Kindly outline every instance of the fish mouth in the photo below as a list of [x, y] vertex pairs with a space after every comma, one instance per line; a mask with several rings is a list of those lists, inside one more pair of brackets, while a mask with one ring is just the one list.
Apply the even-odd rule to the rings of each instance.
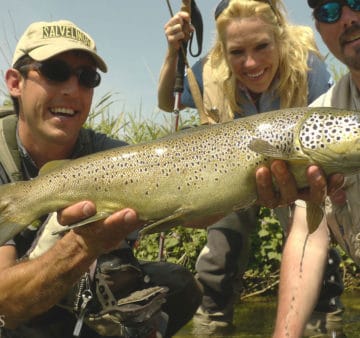
[[55, 108], [50, 108], [49, 110], [52, 115], [64, 117], [71, 117], [77, 114], [77, 111], [73, 109], [61, 107], [53, 107]]

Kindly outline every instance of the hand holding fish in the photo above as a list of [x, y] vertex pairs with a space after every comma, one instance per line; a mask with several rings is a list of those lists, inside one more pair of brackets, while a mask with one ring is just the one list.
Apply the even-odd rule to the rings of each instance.
[[[255, 174], [256, 176], [257, 196], [258, 194], [257, 204], [270, 208], [274, 208], [283, 205], [290, 204], [298, 198], [298, 193], [295, 179], [289, 170], [288, 170], [285, 162], [280, 160], [275, 160], [270, 167], [263, 166], [258, 169]], [[274, 189], [272, 176], [273, 176], [278, 186], [278, 190]]]
[[344, 183], [345, 180], [343, 175], [341, 174], [333, 174], [329, 179], [329, 183], [328, 194], [331, 200], [334, 204], [340, 205], [344, 205], [346, 202], [347, 197], [346, 196], [345, 189], [343, 189]]
[[[279, 160], [274, 160], [270, 167], [260, 167], [256, 172], [257, 191], [258, 197], [257, 204], [272, 208], [293, 203], [297, 199], [301, 199], [305, 201], [309, 201], [316, 204], [322, 204], [327, 194], [331, 198], [332, 202], [338, 204], [343, 204], [346, 199], [345, 191], [341, 188], [344, 182], [344, 176], [341, 174], [334, 174], [329, 177], [327, 182], [326, 176], [318, 166], [312, 165], [307, 168], [307, 179], [309, 187], [298, 190], [295, 178], [287, 167], [286, 162]], [[275, 179], [279, 192], [276, 192], [273, 185], [272, 177]]]
[[[126, 208], [115, 212], [108, 217], [93, 223], [85, 227], [81, 227], [74, 230], [78, 236], [80, 243], [87, 251], [91, 251], [96, 257], [100, 253], [105, 253], [118, 248], [120, 242], [125, 239], [128, 234], [134, 231], [141, 226], [135, 211], [128, 208]], [[94, 203], [90, 201], [82, 201], [61, 210], [58, 214], [58, 220], [60, 224], [73, 224], [92, 216], [96, 215], [96, 207]]]

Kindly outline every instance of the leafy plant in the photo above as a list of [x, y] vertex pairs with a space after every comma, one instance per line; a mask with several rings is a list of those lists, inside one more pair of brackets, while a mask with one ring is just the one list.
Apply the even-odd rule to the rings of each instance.
[[[163, 259], [167, 261], [183, 265], [191, 271], [195, 273], [195, 262], [200, 252], [206, 243], [206, 230], [202, 229], [189, 229], [182, 227], [176, 227], [164, 234], [152, 234], [140, 239], [135, 249], [135, 254], [139, 259], [150, 260], [158, 260]], [[161, 236], [164, 236], [164, 245], [162, 253], [160, 253], [160, 240]]]
[[256, 271], [260, 275], [264, 276], [279, 269], [281, 260], [281, 255], [283, 244], [283, 231], [272, 210], [267, 208], [261, 208], [260, 210], [257, 229], [251, 236], [252, 255], [249, 262], [249, 269]]

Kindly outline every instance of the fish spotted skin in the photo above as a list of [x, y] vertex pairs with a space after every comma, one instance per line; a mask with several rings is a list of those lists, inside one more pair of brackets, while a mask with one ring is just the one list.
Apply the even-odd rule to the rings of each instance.
[[0, 186], [0, 244], [5, 242], [42, 216], [82, 200], [91, 200], [95, 202], [99, 213], [109, 214], [125, 207], [133, 208], [141, 219], [151, 226], [142, 232], [157, 232], [208, 215], [224, 215], [232, 211], [251, 206], [257, 199], [256, 191], [255, 172], [260, 165], [268, 165], [272, 159], [283, 159], [287, 162], [296, 179], [299, 188], [306, 186], [306, 168], [311, 164], [319, 164], [327, 174], [336, 173], [352, 174], [360, 170], [360, 113], [330, 108], [295, 108], [264, 113], [221, 124], [194, 128], [147, 143], [116, 148], [65, 162], [46, 164], [38, 177], [30, 181], [12, 183]]

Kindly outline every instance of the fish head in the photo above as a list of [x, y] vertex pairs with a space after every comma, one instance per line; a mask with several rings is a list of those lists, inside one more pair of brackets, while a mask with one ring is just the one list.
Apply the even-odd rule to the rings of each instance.
[[312, 162], [318, 164], [324, 169], [327, 174], [336, 173], [350, 174], [360, 171], [360, 112], [354, 111], [341, 110], [333, 108], [325, 108], [315, 108], [310, 110], [301, 123], [298, 136], [299, 146], [302, 152], [306, 154]]

